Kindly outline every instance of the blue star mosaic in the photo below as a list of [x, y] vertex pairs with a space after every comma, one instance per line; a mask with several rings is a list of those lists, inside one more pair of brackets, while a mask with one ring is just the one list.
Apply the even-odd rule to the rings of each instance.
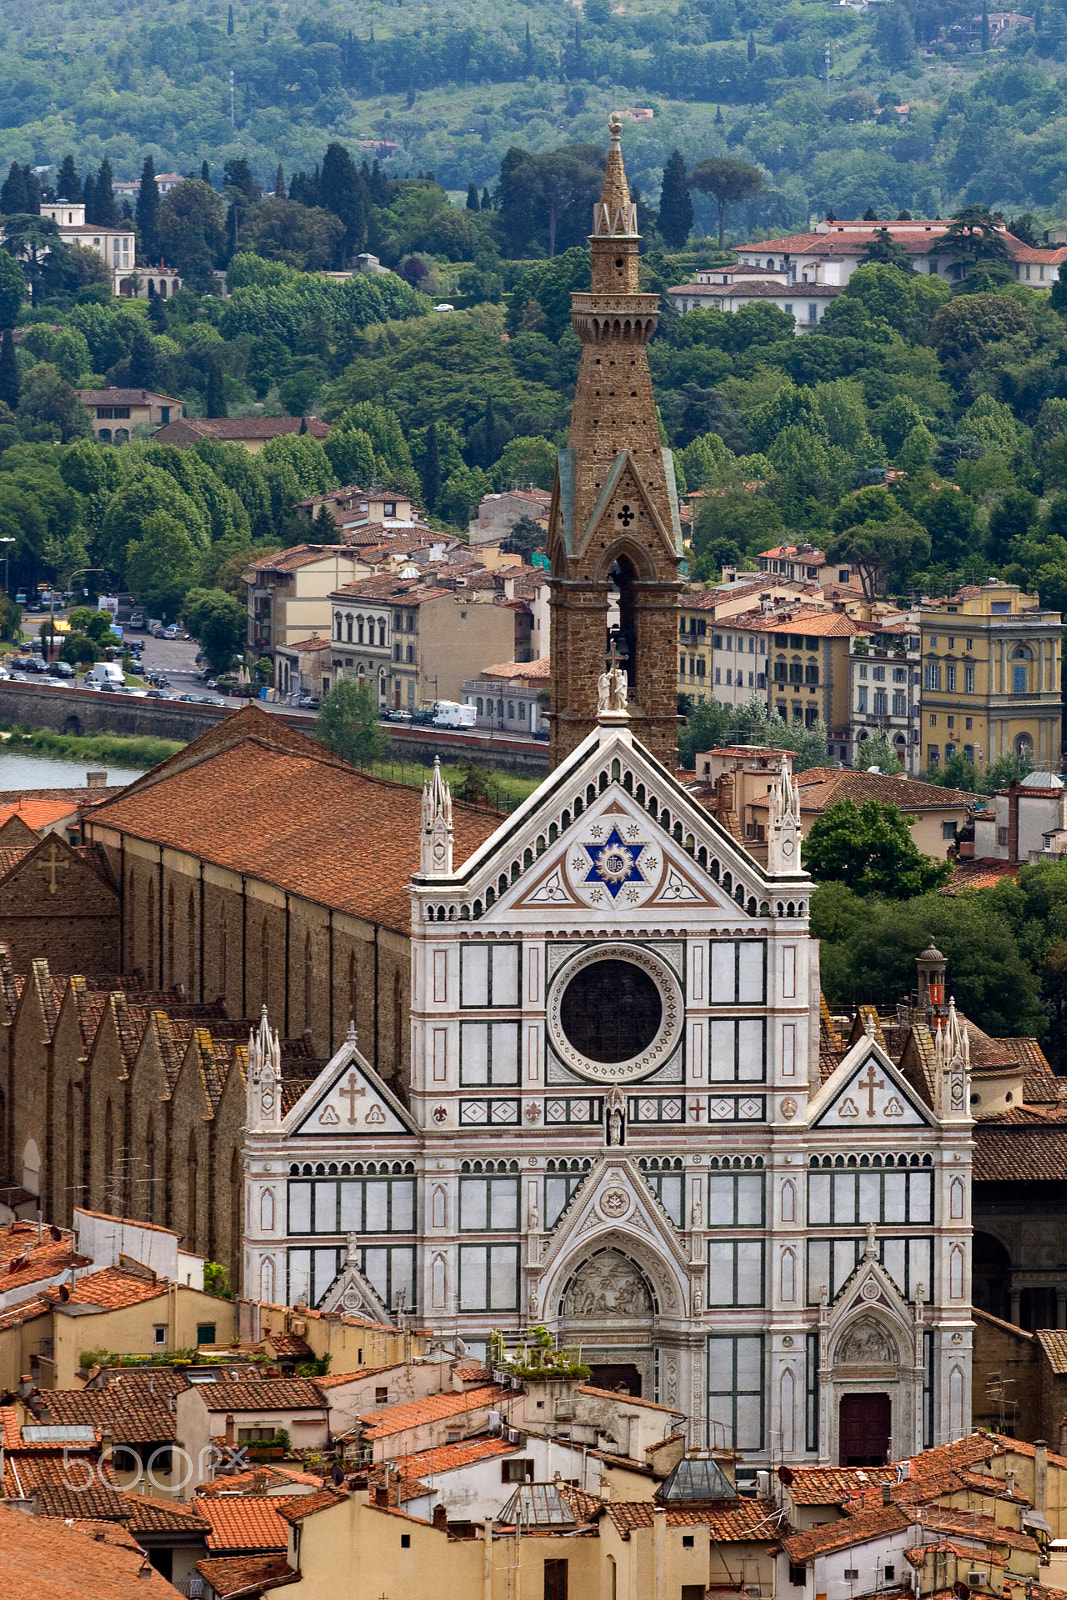
[[586, 844], [582, 847], [590, 857], [592, 865], [584, 881], [604, 884], [614, 899], [626, 884], [647, 882], [638, 868], [639, 858], [646, 848], [646, 844], [625, 842], [614, 826], [607, 839], [602, 843]]

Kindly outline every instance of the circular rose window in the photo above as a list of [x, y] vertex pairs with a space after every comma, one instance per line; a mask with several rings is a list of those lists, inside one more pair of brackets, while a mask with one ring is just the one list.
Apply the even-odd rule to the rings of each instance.
[[561, 968], [554, 981], [549, 1003], [549, 1030], [556, 1053], [567, 1065], [586, 1077], [609, 1082], [628, 1081], [653, 1071], [664, 1063], [677, 1044], [684, 1010], [679, 983], [668, 964], [651, 951], [638, 946], [600, 946], [580, 952]]

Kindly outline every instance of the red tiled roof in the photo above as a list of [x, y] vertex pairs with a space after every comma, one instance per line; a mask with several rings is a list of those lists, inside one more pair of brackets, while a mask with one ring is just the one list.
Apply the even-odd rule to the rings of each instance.
[[288, 1489], [291, 1493], [297, 1485], [317, 1489], [323, 1485], [322, 1475], [316, 1475], [273, 1463], [263, 1463], [241, 1473], [219, 1477], [198, 1486], [196, 1492], [198, 1496], [203, 1495], [216, 1496], [221, 1494], [248, 1493], [262, 1494], [271, 1488]]
[[500, 1438], [481, 1438], [422, 1451], [396, 1458], [393, 1464], [402, 1477], [426, 1478], [464, 1466], [476, 1461], [515, 1453], [518, 1447]]
[[[103, 826], [169, 846], [407, 934], [411, 916], [407, 885], [418, 868], [421, 797], [417, 789], [361, 773], [309, 745], [308, 753], [269, 747], [256, 735], [187, 767], [158, 772], [149, 786], [136, 784], [95, 813]], [[457, 861], [466, 860], [496, 830], [501, 816], [454, 801], [453, 812]]]
[[[772, 1500], [743, 1499], [735, 1503], [720, 1504], [712, 1502], [692, 1506], [667, 1504], [664, 1508], [667, 1526], [705, 1526], [711, 1529], [713, 1538], [721, 1542], [759, 1540], [776, 1541], [782, 1515]], [[605, 1511], [625, 1537], [632, 1529], [652, 1526], [656, 1508], [652, 1501], [629, 1502], [609, 1500], [605, 1504]]]
[[195, 1506], [176, 1501], [162, 1500], [146, 1494], [127, 1493], [125, 1497], [128, 1511], [127, 1526], [134, 1533], [166, 1531], [191, 1532], [208, 1530], [211, 1525]]
[[103, 405], [144, 406], [156, 401], [179, 406], [182, 402], [176, 398], [143, 388], [106, 388], [101, 390], [77, 390], [76, 392], [83, 405], [92, 406]]
[[198, 1499], [198, 1510], [210, 1525], [206, 1543], [211, 1551], [253, 1551], [286, 1550], [288, 1537], [287, 1524], [279, 1512], [279, 1506], [289, 1504], [274, 1497], [237, 1496], [232, 1498], [211, 1496]]
[[35, 1517], [0, 1505], [0, 1590], [5, 1600], [102, 1600], [164, 1600], [176, 1591], [154, 1568], [145, 1579], [139, 1575], [145, 1560], [140, 1550], [124, 1548], [111, 1539], [97, 1540], [84, 1531], [48, 1517]]
[[508, 662], [483, 668], [473, 676], [480, 677], [497, 677], [507, 680], [526, 678], [524, 679], [548, 680], [550, 676], [550, 658], [544, 657], [528, 662]]
[[915, 1520], [897, 1505], [879, 1506], [873, 1510], [861, 1512], [838, 1521], [807, 1530], [801, 1533], [783, 1537], [781, 1542], [791, 1562], [798, 1563], [856, 1544], [868, 1539], [904, 1530]]
[[264, 1556], [243, 1556], [239, 1557], [210, 1558], [196, 1562], [197, 1571], [204, 1577], [221, 1600], [238, 1600], [242, 1596], [257, 1596], [265, 1592], [299, 1581], [300, 1573], [291, 1568], [283, 1558]]
[[[897, 223], [873, 222], [868, 226], [849, 220], [838, 219], [827, 231], [805, 233], [735, 246], [737, 253], [770, 252], [781, 254], [810, 254], [838, 257], [861, 254], [882, 228], [887, 228], [893, 239], [909, 254], [920, 255], [952, 248], [951, 243], [945, 239], [950, 223], [939, 220], [928, 222], [917, 218], [910, 226]], [[1033, 247], [1026, 245], [1005, 229], [1000, 227], [998, 231], [1014, 260], [1056, 264], [1067, 257], [1067, 247]], [[805, 286], [797, 285], [798, 292], [802, 293]]]
[[199, 438], [213, 438], [225, 441], [261, 440], [266, 441], [282, 436], [299, 434], [305, 421], [306, 433], [319, 440], [325, 438], [330, 431], [329, 426], [317, 418], [281, 417], [260, 418], [183, 418], [169, 424], [158, 431], [154, 437], [158, 443], [193, 443]]
[[307, 1517], [330, 1508], [347, 1500], [348, 1495], [328, 1485], [324, 1485], [306, 1496], [296, 1497], [282, 1503], [279, 1508], [280, 1514], [288, 1524], [298, 1524]]
[[969, 793], [905, 778], [873, 773], [825, 768], [812, 768], [798, 774], [794, 780], [799, 789], [801, 811], [821, 811], [840, 800], [851, 799], [858, 805], [869, 799], [896, 805], [904, 812], [967, 808], [974, 803], [974, 796]]
[[126, 1498], [114, 1483], [105, 1464], [87, 1452], [81, 1455], [68, 1450], [57, 1450], [44, 1454], [8, 1451], [4, 1456], [3, 1491], [8, 1498], [38, 1499], [42, 1516], [59, 1518], [78, 1517], [124, 1522], [127, 1513]]
[[185, 1378], [172, 1368], [129, 1369], [111, 1375], [106, 1385], [75, 1390], [50, 1390], [40, 1395], [41, 1422], [57, 1424], [91, 1424], [109, 1431], [117, 1444], [169, 1443], [176, 1439], [175, 1413], [172, 1408], [173, 1397], [189, 1387]]
[[209, 1410], [213, 1412], [234, 1411], [248, 1411], [325, 1409], [327, 1401], [314, 1380], [294, 1378], [282, 1378], [229, 1382], [216, 1382], [200, 1385], [200, 1391]]
[[1067, 1167], [1067, 1126], [1051, 1126], [1034, 1114], [1025, 1121], [1001, 1117], [978, 1123], [974, 1130], [975, 1145], [973, 1175], [974, 1182], [1019, 1182], [1062, 1181]]
[[157, 1298], [168, 1293], [170, 1285], [168, 1279], [130, 1273], [119, 1267], [110, 1267], [77, 1279], [73, 1284], [63, 1286], [69, 1293], [62, 1297], [58, 1285], [43, 1292], [54, 1305], [62, 1300], [66, 1303], [95, 1306], [102, 1310], [116, 1310]]
[[424, 1423], [455, 1416], [484, 1407], [496, 1406], [511, 1393], [510, 1387], [490, 1385], [460, 1393], [444, 1393], [366, 1413], [361, 1420], [364, 1434], [371, 1439], [389, 1436], [407, 1431]]

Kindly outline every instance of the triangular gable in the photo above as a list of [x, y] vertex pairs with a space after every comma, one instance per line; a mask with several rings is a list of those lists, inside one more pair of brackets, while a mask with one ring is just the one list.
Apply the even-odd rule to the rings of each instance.
[[[106, 879], [92, 853], [82, 854], [68, 843], [61, 834], [52, 833], [36, 839], [32, 848], [15, 860], [4, 873], [0, 881], [6, 889], [17, 880], [23, 889], [28, 879], [40, 896], [37, 914], [64, 909], [77, 898], [79, 911], [113, 911], [117, 904], [117, 888]], [[86, 898], [91, 892], [96, 894], [96, 904]], [[77, 897], [72, 894], [74, 884], [78, 884]]]
[[351, 1039], [346, 1041], [286, 1117], [283, 1130], [287, 1136], [320, 1136], [358, 1138], [391, 1135], [411, 1136], [417, 1131], [406, 1110], [364, 1059]]
[[0, 826], [0, 848], [8, 849], [23, 847], [31, 848], [39, 842], [40, 834], [33, 829], [18, 812], [12, 812]]
[[351, 1235], [348, 1254], [340, 1272], [319, 1302], [317, 1309], [322, 1312], [364, 1317], [388, 1325], [394, 1324], [394, 1318], [358, 1265], [354, 1253], [356, 1235]]
[[811, 1103], [809, 1110], [809, 1126], [844, 1129], [921, 1127], [934, 1126], [936, 1120], [929, 1107], [924, 1105], [873, 1036], [866, 1033], [846, 1055]]
[[[619, 453], [609, 470], [588, 524], [576, 542], [575, 551], [578, 555], [591, 542], [621, 490], [628, 502], [638, 501], [661, 540], [665, 552], [676, 557], [680, 549], [680, 537], [676, 538], [675, 529], [665, 527], [657, 507], [649, 496], [642, 480], [640, 468], [628, 449]], [[613, 519], [611, 525], [611, 539], [618, 542], [619, 532]]]

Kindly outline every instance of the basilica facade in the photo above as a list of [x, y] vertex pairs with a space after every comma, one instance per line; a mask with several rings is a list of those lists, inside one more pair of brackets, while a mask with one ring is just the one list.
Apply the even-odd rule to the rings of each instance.
[[655, 297], [638, 292], [636, 227], [614, 126], [602, 198], [594, 213], [592, 293], [574, 296], [574, 324], [584, 346], [570, 442], [560, 458], [549, 529], [553, 590], [553, 774], [477, 848], [457, 852], [450, 796], [436, 771], [423, 796], [419, 869], [410, 879], [410, 1074], [403, 1092], [379, 1073], [355, 1028], [295, 1101], [286, 1094], [268, 1014], [249, 1046], [243, 1289], [249, 1296], [393, 1318], [408, 1315], [480, 1351], [495, 1328], [513, 1336], [542, 1323], [609, 1387], [619, 1384], [688, 1414], [691, 1443], [734, 1447], [747, 1467], [788, 1462], [872, 1464], [957, 1437], [970, 1427], [970, 1122], [967, 1035], [927, 971], [927, 1011], [897, 1063], [869, 1027], [831, 1060], [821, 1055], [818, 947], [807, 931], [811, 883], [800, 865], [798, 800], [785, 766], [770, 773], [766, 862], [759, 861], [674, 779], [671, 757], [679, 527], [670, 458], [659, 446], [644, 347], [655, 326]]

